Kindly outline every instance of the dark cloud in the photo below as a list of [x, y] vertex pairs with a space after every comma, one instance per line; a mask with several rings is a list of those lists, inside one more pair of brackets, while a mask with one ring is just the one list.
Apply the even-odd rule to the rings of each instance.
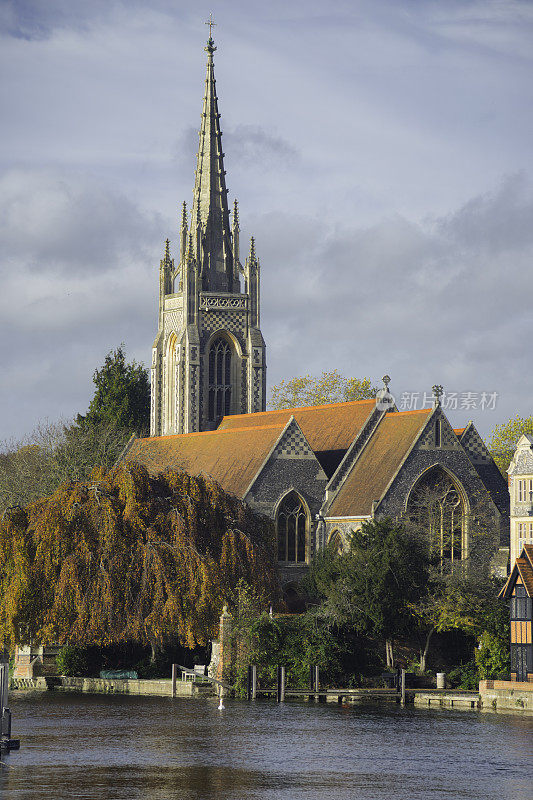
[[298, 159], [298, 152], [296, 148], [281, 137], [265, 130], [259, 126], [251, 125], [238, 125], [234, 129], [224, 129], [224, 146], [234, 153], [234, 157], [239, 168], [246, 169], [252, 166], [262, 171], [294, 165]]
[[[533, 291], [533, 242], [530, 228], [532, 191], [524, 176], [507, 178], [498, 190], [469, 202], [448, 217], [425, 223], [415, 223], [396, 216], [366, 229], [333, 227], [321, 221], [279, 214], [252, 221], [264, 267], [262, 275], [264, 327], [269, 349], [270, 380], [334, 368], [356, 375], [370, 374], [375, 381], [387, 371], [394, 376], [397, 390], [426, 391], [436, 381], [444, 382], [451, 391], [497, 390], [502, 399], [496, 415], [480, 417], [480, 427], [491, 427], [497, 414], [533, 413], [528, 399], [533, 395], [533, 377], [528, 369], [529, 349], [512, 344], [531, 328], [530, 296]], [[513, 232], [512, 236], [500, 235], [505, 207], [505, 229]]]
[[[233, 168], [232, 172], [243, 170], [248, 172], [251, 168], [260, 173], [274, 169], [278, 170], [295, 165], [299, 158], [298, 150], [290, 143], [279, 136], [256, 125], [238, 125], [234, 128], [223, 126], [223, 145], [228, 157], [232, 162]], [[175, 157], [181, 176], [186, 177], [191, 171], [191, 165], [195, 164], [199, 140], [198, 133], [199, 127], [188, 126], [182, 132], [176, 144], [175, 151]]]
[[115, 270], [118, 263], [131, 258], [149, 261], [151, 254], [149, 250], [162, 232], [164, 225], [160, 215], [144, 213], [126, 197], [92, 181], [82, 174], [66, 173], [50, 170], [20, 170], [12, 170], [0, 177], [0, 236], [4, 258], [4, 272], [13, 259], [30, 272], [55, 273], [72, 276], [81, 273], [93, 275], [103, 271]]

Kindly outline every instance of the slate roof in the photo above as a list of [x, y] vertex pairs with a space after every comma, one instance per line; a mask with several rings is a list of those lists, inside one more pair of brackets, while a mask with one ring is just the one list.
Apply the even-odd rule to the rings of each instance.
[[517, 559], [509, 577], [499, 596], [508, 600], [511, 596], [518, 576], [519, 574], [529, 597], [533, 599], [533, 545], [525, 544], [520, 555]]
[[327, 517], [356, 517], [371, 515], [373, 500], [379, 501], [383, 496], [390, 482], [432, 413], [434, 409], [424, 409], [415, 411], [395, 412], [385, 415], [346, 478], [327, 512]]
[[283, 431], [286, 424], [282, 419], [276, 424], [185, 434], [179, 434], [134, 440], [124, 458], [144, 465], [152, 475], [156, 475], [168, 467], [184, 470], [194, 475], [205, 474], [218, 481], [224, 490], [243, 498], [247, 489]]
[[329, 478], [332, 475], [347, 450], [362, 428], [375, 408], [375, 399], [364, 400], [263, 412], [252, 414], [225, 416], [221, 421], [218, 431], [238, 428], [244, 425], [251, 427], [277, 424], [285, 425], [293, 415], [311, 447]]

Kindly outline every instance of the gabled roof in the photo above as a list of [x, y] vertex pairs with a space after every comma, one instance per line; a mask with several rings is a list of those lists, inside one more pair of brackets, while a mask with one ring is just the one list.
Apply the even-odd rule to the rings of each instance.
[[453, 429], [458, 438], [460, 439], [466, 429], [466, 427], [462, 428]]
[[499, 596], [504, 599], [509, 599], [511, 596], [519, 575], [529, 597], [533, 599], [533, 545], [525, 544], [520, 555], [517, 559], [509, 577]]
[[423, 410], [387, 413], [382, 419], [343, 483], [327, 512], [327, 517], [354, 517], [369, 516], [372, 511], [372, 502], [381, 500], [391, 481], [433, 412], [433, 408]]
[[134, 440], [125, 455], [125, 459], [135, 461], [144, 465], [152, 475], [156, 475], [168, 467], [184, 470], [194, 475], [205, 474], [218, 482], [224, 490], [243, 498], [248, 488], [285, 428], [285, 422], [281, 419], [277, 424], [185, 434], [180, 434]]
[[[475, 427], [473, 422], [469, 421], [466, 427], [462, 429], [456, 429], [455, 432], [458, 436], [463, 448], [475, 469], [492, 498], [500, 513], [506, 518], [509, 514], [509, 494], [507, 482], [502, 475], [484, 441]], [[504, 542], [504, 537], [509, 535], [502, 530], [502, 546]]]
[[324, 464], [320, 454], [335, 452], [340, 453], [334, 467], [338, 465], [344, 453], [356, 437], [375, 408], [375, 399], [364, 400], [315, 406], [285, 409], [241, 415], [225, 416], [221, 422], [218, 431], [235, 429], [245, 425], [249, 427], [286, 424], [293, 415], [309, 444], [326, 470], [330, 475], [334, 471], [329, 464]]

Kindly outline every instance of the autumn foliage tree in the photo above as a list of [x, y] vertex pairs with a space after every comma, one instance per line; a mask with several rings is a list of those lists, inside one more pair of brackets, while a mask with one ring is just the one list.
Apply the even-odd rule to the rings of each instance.
[[506, 422], [496, 426], [492, 432], [488, 447], [494, 460], [504, 477], [507, 477], [507, 471], [513, 456], [519, 438], [524, 434], [533, 434], [533, 416], [523, 418], [518, 415]]
[[128, 641], [151, 646], [153, 654], [169, 642], [190, 646], [205, 643], [216, 634], [219, 613], [241, 578], [274, 601], [279, 593], [273, 557], [273, 533], [270, 521], [252, 512], [242, 501], [225, 493], [215, 481], [170, 470], [152, 479], [144, 467], [128, 461], [106, 473], [95, 471], [90, 482], [69, 482], [59, 487], [51, 496], [22, 508], [9, 509], [0, 523], [0, 590], [3, 600], [0, 615], [0, 636], [11, 645], [29, 638], [40, 643], [65, 643], [102, 646]]
[[289, 380], [283, 380], [271, 387], [270, 408], [278, 409], [326, 404], [374, 398], [377, 390], [372, 384], [369, 378], [348, 378], [340, 374], [337, 369], [329, 372], [324, 371], [319, 377], [308, 375], [293, 378]]

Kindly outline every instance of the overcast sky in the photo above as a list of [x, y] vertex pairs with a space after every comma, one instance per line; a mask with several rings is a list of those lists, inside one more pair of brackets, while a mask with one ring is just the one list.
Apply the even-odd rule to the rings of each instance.
[[2, 110], [0, 170], [0, 350], [2, 362], [0, 439], [27, 434], [38, 421], [84, 413], [92, 395], [92, 374], [110, 350], [125, 342], [128, 357], [148, 363], [157, 322], [158, 265], [167, 235], [176, 255], [179, 205], [191, 199], [205, 72], [205, 19], [214, 12], [215, 63], [230, 201], [239, 198], [243, 248], [253, 232], [262, 266], [262, 328], [267, 344], [269, 384], [294, 376], [337, 368], [347, 376], [392, 377], [391, 387], [399, 403], [404, 393], [429, 392], [436, 381], [459, 397], [449, 419], [458, 426], [473, 418], [484, 435], [511, 416], [533, 414], [533, 164], [533, 3], [496, 0], [329, 0], [211, 1], [155, 0], [0, 0], [0, 106]]

